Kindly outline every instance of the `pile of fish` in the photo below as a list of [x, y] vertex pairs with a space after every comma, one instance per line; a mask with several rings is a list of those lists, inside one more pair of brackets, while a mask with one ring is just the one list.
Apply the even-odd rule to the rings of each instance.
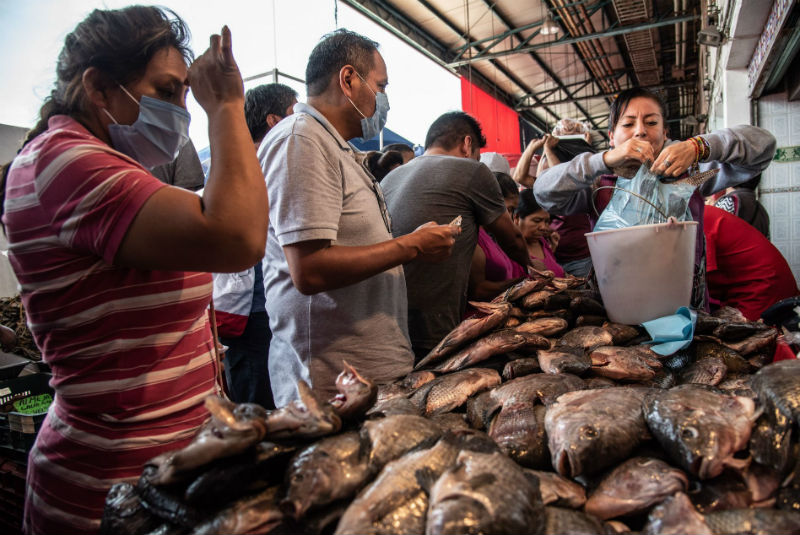
[[212, 417], [189, 446], [151, 459], [136, 484], [116, 484], [107, 495], [102, 533], [125, 534], [243, 533], [428, 534], [572, 534], [640, 532], [651, 534], [800, 533], [800, 434], [800, 360], [769, 363], [779, 332], [761, 323], [747, 321], [734, 309], [724, 308], [713, 315], [699, 313], [691, 346], [665, 358], [641, 343], [649, 339], [641, 328], [609, 322], [602, 306], [581, 279], [554, 277], [546, 271], [509, 289], [490, 303], [472, 303], [480, 315], [461, 322], [403, 380], [378, 388], [347, 364], [336, 383], [340, 394], [325, 402], [303, 382], [299, 383], [300, 400], [275, 411], [210, 397], [206, 403]]

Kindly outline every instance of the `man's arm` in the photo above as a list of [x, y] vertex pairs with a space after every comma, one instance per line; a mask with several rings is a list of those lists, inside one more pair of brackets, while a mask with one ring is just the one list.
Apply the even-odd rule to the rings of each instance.
[[306, 295], [337, 289], [357, 283], [391, 268], [415, 259], [432, 262], [441, 261], [449, 256], [454, 242], [454, 236], [461, 232], [459, 227], [429, 223], [418, 228], [413, 233], [372, 245], [364, 246], [347, 246], [331, 245], [330, 240], [313, 240], [300, 242], [283, 246], [293, 283], [300, 292]]
[[520, 230], [513, 222], [507, 211], [490, 224], [486, 226], [486, 230], [493, 235], [500, 246], [507, 255], [522, 266], [527, 267], [530, 263], [529, 257], [526, 244]]

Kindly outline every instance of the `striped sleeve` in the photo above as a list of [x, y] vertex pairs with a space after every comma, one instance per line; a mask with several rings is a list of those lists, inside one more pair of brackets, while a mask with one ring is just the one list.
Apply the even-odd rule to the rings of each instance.
[[66, 138], [55, 135], [41, 150], [37, 163], [35, 188], [41, 209], [53, 232], [65, 246], [81, 252], [98, 255], [111, 264], [133, 219], [150, 196], [165, 185], [141, 167], [121, 158], [118, 154], [94, 143], [82, 143], [73, 136]]

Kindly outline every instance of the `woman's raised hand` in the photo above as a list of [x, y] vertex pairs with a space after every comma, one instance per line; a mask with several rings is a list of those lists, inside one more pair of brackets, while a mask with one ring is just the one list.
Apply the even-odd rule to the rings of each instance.
[[217, 107], [229, 102], [237, 102], [243, 106], [244, 94], [243, 84], [240, 72], [233, 56], [231, 42], [231, 32], [227, 26], [222, 26], [221, 35], [214, 34], [210, 38], [210, 47], [191, 64], [188, 74], [188, 81], [195, 98], [208, 114]]
[[662, 176], [669, 176], [676, 177], [682, 175], [694, 162], [697, 155], [697, 150], [694, 144], [691, 140], [675, 143], [663, 149], [651, 168], [652, 171]]
[[655, 155], [652, 145], [648, 141], [638, 138], [632, 137], [621, 144], [607, 151], [603, 155], [603, 160], [606, 166], [610, 168], [615, 168], [628, 166], [638, 163], [640, 164], [646, 161], [655, 161]]

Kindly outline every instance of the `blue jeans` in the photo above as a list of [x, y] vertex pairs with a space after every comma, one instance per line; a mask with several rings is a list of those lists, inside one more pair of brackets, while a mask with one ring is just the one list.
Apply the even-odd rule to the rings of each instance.
[[254, 312], [249, 317], [244, 332], [239, 337], [220, 337], [220, 341], [229, 348], [225, 353], [224, 366], [226, 382], [231, 400], [238, 403], [249, 402], [258, 404], [268, 409], [275, 409], [268, 373], [268, 356], [271, 333], [266, 312]]
[[568, 273], [577, 277], [587, 277], [592, 266], [591, 257], [586, 257], [586, 258], [575, 260], [562, 264], [563, 269]]

